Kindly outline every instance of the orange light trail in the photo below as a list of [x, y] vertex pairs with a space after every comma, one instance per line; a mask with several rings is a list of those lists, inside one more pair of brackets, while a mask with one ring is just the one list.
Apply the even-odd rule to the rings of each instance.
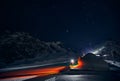
[[[18, 71], [5, 73], [1, 73], [0, 76], [1, 77], [11, 77], [16, 78], [22, 76], [22, 77], [27, 76], [34, 76], [35, 75], [39, 77], [42, 77], [54, 74], [56, 74], [61, 73], [59, 72], [67, 68], [65, 67], [67, 66], [59, 66], [57, 67], [43, 68], [31, 69]], [[5, 78], [0, 78], [0, 80], [3, 79]]]
[[83, 62], [80, 58], [79, 56], [77, 63], [77, 65], [70, 65], [70, 68], [73, 69], [78, 69], [82, 68], [83, 64]]

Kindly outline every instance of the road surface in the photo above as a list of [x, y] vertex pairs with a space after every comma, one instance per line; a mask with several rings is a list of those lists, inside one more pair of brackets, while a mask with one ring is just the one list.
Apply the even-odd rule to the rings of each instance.
[[65, 66], [64, 67], [65, 63], [56, 65], [51, 65], [43, 67], [36, 67], [21, 69], [18, 70], [14, 69], [16, 70], [11, 70], [11, 71], [7, 69], [7, 71], [2, 72], [1, 70], [0, 75], [0, 81], [120, 81], [120, 72], [118, 71], [100, 71], [84, 70], [73, 70], [67, 69], [69, 68]]
[[26, 80], [32, 78], [39, 77], [43, 77], [55, 74], [59, 74], [61, 70], [63, 70], [67, 67], [63, 66], [58, 66], [54, 67], [42, 68], [38, 68], [30, 69], [22, 70], [18, 71], [20, 70], [16, 71], [8, 72], [4, 72], [0, 74], [0, 81], [12, 81], [10, 80], [15, 81], [19, 81]]
[[38, 65], [29, 66], [15, 67], [8, 68], [0, 69], [0, 81], [23, 81], [29, 79], [38, 77], [41, 78], [42, 77], [43, 78], [44, 77], [53, 75], [58, 74], [63, 70], [66, 69], [66, 66], [63, 65], [69, 64], [67, 62], [69, 61], [64, 61], [62, 62], [58, 62], [46, 64]]

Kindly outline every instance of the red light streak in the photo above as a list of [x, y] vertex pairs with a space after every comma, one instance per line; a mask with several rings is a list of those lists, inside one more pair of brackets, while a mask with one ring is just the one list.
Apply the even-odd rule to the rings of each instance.
[[[39, 77], [42, 77], [54, 74], [56, 74], [61, 73], [59, 72], [63, 70], [67, 67], [65, 66], [60, 66], [56, 67], [44, 68], [31, 69], [18, 71], [12, 72], [2, 73], [1, 72], [0, 77], [7, 77], [14, 78], [21, 77], [21, 78], [25, 76], [35, 76], [35, 75]], [[0, 80], [2, 79], [6, 79], [4, 78], [0, 78]]]

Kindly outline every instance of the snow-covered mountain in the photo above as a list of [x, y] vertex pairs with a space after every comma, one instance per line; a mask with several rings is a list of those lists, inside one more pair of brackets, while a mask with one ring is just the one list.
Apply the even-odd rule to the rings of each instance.
[[103, 49], [99, 52], [98, 53], [99, 55], [103, 57], [103, 58], [107, 60], [111, 60], [120, 62], [120, 41], [108, 41], [103, 44], [104, 48], [105, 49]]

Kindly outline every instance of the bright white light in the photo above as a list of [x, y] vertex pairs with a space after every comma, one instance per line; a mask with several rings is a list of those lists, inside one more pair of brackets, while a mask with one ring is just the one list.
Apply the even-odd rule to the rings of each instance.
[[93, 54], [97, 54], [106, 47], [104, 47], [104, 46], [92, 52]]
[[99, 56], [101, 55], [97, 55], [95, 56]]
[[70, 61], [73, 65], [75, 63], [74, 59], [71, 59]]
[[108, 55], [103, 55], [105, 57]]
[[97, 50], [92, 52], [94, 54], [96, 54], [100, 51]]

